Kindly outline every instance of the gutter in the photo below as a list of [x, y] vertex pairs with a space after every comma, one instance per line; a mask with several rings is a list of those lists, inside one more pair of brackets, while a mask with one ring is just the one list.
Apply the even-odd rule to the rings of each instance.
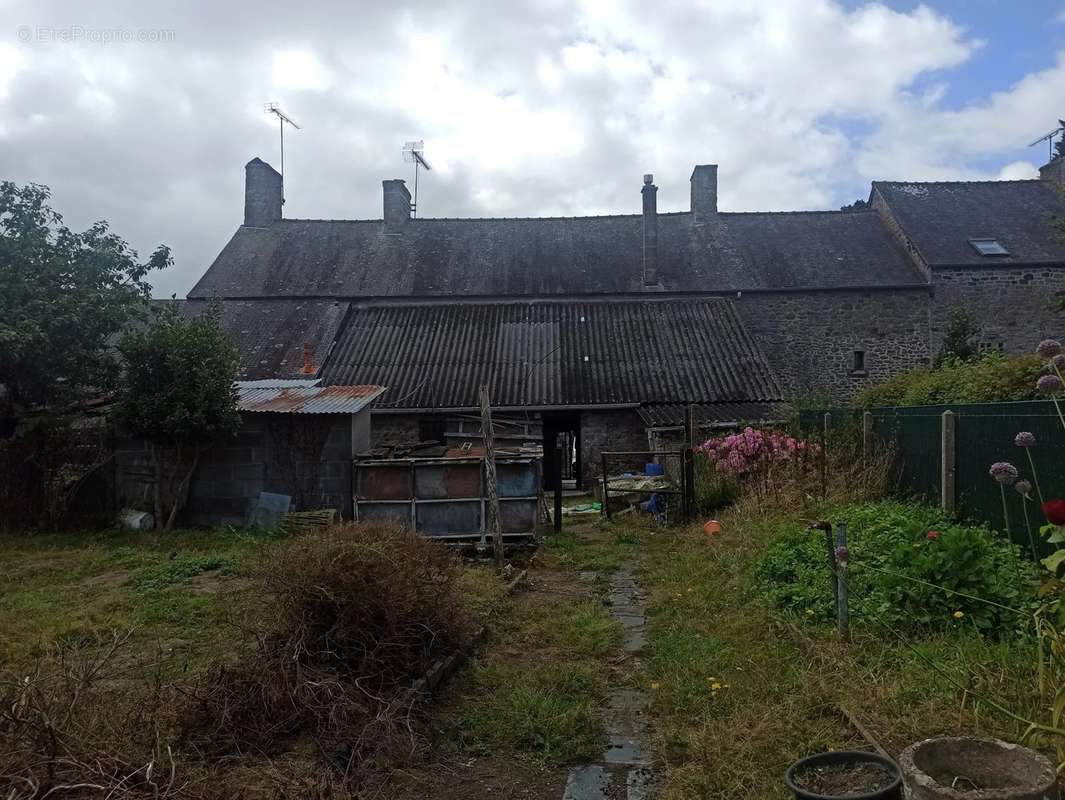
[[[550, 405], [524, 406], [492, 406], [493, 412], [509, 412], [518, 413], [540, 411], [607, 411], [634, 410], [640, 407], [641, 403], [620, 403], [616, 404]], [[371, 408], [371, 414], [416, 414], [420, 415], [433, 414], [479, 413], [481, 409], [477, 406], [428, 408], [424, 407], [392, 408]]]

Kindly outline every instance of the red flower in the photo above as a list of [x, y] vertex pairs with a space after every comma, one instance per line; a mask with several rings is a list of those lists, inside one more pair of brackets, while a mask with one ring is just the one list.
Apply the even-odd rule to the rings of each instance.
[[929, 540], [934, 540], [940, 537], [940, 532], [936, 530], [931, 530], [927, 532], [926, 537]]
[[1045, 517], [1051, 524], [1059, 526], [1065, 526], [1065, 500], [1057, 499], [1052, 499], [1045, 502], [1042, 507]]

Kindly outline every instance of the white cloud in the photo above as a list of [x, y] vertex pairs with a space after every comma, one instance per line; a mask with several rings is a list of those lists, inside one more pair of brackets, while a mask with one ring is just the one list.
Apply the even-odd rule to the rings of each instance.
[[199, 0], [150, 8], [134, 0], [115, 0], [88, 13], [80, 2], [56, 0], [45, 13], [26, 0], [0, 6], [0, 36], [26, 24], [172, 29], [169, 43], [104, 45], [0, 42], [0, 177], [51, 184], [56, 206], [75, 227], [103, 217], [145, 253], [161, 241], [174, 245], [177, 268], [158, 280], [160, 294], [189, 289], [241, 220], [243, 164], [254, 155], [277, 161], [277, 127], [265, 124], [262, 103], [277, 100], [304, 128], [286, 134], [286, 215], [300, 217], [379, 217], [381, 178], [411, 177], [399, 154], [404, 140], [424, 138], [433, 170], [420, 184], [420, 211], [428, 216], [518, 215], [638, 212], [641, 174], [654, 171], [662, 210], [687, 208], [689, 172], [695, 163], [719, 163], [722, 208], [737, 210], [833, 207], [867, 193], [868, 180], [1030, 176], [1033, 165], [1019, 159], [1015, 146], [1044, 132], [1065, 80], [1063, 63], [1026, 77], [1010, 89], [960, 109], [946, 109], [952, 72], [983, 46], [952, 19], [923, 6], [903, 13], [873, 2], [850, 10], [834, 0], [730, 0], [649, 7], [634, 0], [541, 0], [523, 4], [418, 2], [404, 9], [331, 0], [263, 9], [245, 0], [218, 5]]
[[998, 180], [1014, 180], [1033, 179], [1039, 177], [1038, 167], [1033, 163], [1026, 161], [1016, 161], [1003, 166], [995, 177]]

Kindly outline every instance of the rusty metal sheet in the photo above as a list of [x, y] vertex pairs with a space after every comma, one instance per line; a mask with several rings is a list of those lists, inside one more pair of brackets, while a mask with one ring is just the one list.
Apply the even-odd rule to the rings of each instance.
[[433, 503], [421, 503], [416, 506], [416, 529], [427, 536], [457, 534], [479, 534], [482, 528], [481, 509], [480, 500]]
[[351, 414], [362, 410], [385, 391], [384, 387], [372, 385], [336, 386], [312, 386], [270, 385], [266, 382], [238, 382], [238, 407], [241, 411], [254, 412], [312, 414]]
[[378, 500], [390, 499], [399, 500], [412, 498], [412, 492], [410, 470], [408, 464], [393, 466], [358, 467], [356, 495], [361, 499]]
[[415, 467], [415, 486], [416, 496], [421, 499], [476, 498], [481, 497], [481, 463], [475, 462], [466, 464], [420, 464]]
[[503, 533], [530, 533], [535, 531], [537, 522], [537, 500], [502, 500], [500, 504], [500, 522]]
[[358, 515], [360, 520], [393, 520], [409, 526], [411, 522], [411, 507], [409, 503], [373, 503], [367, 504], [363, 503], [358, 505]]
[[511, 464], [504, 463], [497, 464], [497, 480], [500, 497], [524, 497], [533, 496], [538, 493], [538, 476], [535, 462]]

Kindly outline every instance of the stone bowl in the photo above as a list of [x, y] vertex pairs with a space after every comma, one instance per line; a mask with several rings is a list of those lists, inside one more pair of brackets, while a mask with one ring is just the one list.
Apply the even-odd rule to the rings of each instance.
[[964, 737], [943, 737], [921, 741], [906, 748], [898, 759], [908, 796], [915, 800], [1061, 800], [1055, 769], [1050, 760], [1034, 750], [992, 738]]

